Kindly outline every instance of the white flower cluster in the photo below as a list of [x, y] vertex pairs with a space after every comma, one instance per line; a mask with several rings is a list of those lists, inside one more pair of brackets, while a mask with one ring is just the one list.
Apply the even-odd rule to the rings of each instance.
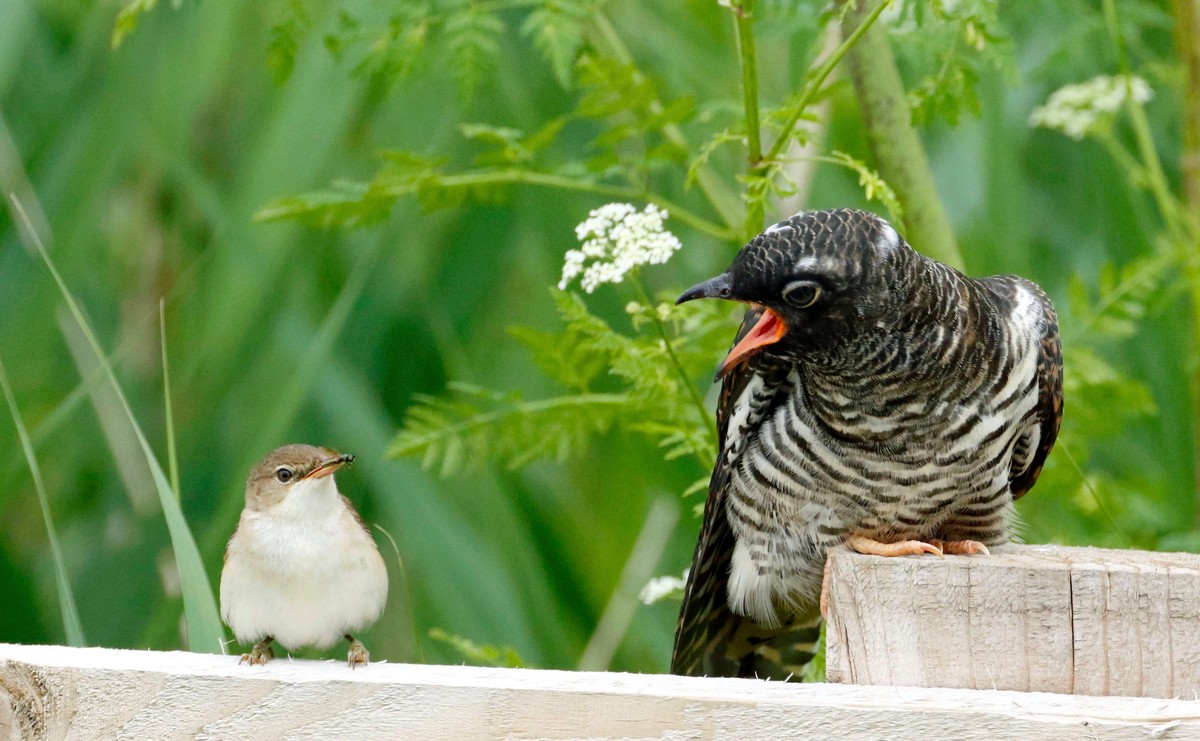
[[650, 605], [677, 594], [681, 595], [686, 585], [688, 571], [686, 568], [680, 577], [666, 576], [653, 577], [648, 581], [639, 594], [640, 601], [645, 605]]
[[611, 203], [589, 212], [589, 217], [576, 227], [576, 234], [581, 244], [580, 248], [566, 251], [562, 276], [558, 289], [565, 289], [576, 277], [581, 276], [580, 285], [590, 295], [599, 284], [620, 283], [631, 269], [642, 265], [665, 263], [681, 246], [680, 241], [662, 225], [669, 214], [651, 203], [641, 213], [628, 203]]
[[1152, 98], [1153, 92], [1146, 81], [1139, 77], [1121, 76], [1100, 76], [1086, 82], [1062, 87], [1054, 92], [1044, 105], [1035, 108], [1030, 117], [1029, 124], [1060, 131], [1078, 141], [1093, 130], [1097, 122], [1114, 114], [1125, 103], [1127, 94], [1131, 92], [1134, 102], [1145, 103]]

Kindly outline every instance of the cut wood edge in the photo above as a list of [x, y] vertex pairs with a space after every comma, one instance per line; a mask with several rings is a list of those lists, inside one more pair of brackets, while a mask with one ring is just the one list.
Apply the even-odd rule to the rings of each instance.
[[1027, 739], [1057, 739], [1079, 734], [1111, 739], [1200, 737], [1200, 701], [1112, 698], [999, 691], [786, 683], [657, 675], [376, 663], [353, 672], [342, 662], [276, 660], [264, 667], [238, 666], [238, 658], [186, 653], [0, 644], [0, 738], [100, 738], [124, 735], [159, 737], [234, 737], [254, 733], [267, 736], [332, 734], [347, 736], [407, 734], [427, 738], [660, 737], [684, 733], [707, 737], [793, 738], [807, 734], [841, 738], [914, 737], [953, 729], [956, 739], [993, 738], [1000, 732]]

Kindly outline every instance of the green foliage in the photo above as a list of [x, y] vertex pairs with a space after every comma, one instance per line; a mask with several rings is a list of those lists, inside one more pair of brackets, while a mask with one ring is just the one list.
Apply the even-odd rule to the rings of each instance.
[[159, 0], [130, 0], [118, 13], [114, 23], [110, 43], [114, 49], [120, 47], [126, 37], [135, 31], [142, 15], [153, 11], [157, 6]]
[[[573, 225], [611, 199], [666, 207], [685, 250], [644, 277], [659, 288], [686, 286], [721, 269], [754, 226], [747, 209], [777, 219], [800, 207], [867, 206], [862, 171], [834, 151], [876, 170], [863, 145], [856, 103], [824, 41], [844, 4], [759, 0], [755, 7], [761, 120], [747, 121], [730, 14], [691, 3], [416, 0], [271, 3], [208, 0], [148, 18], [134, 44], [126, 34], [154, 3], [113, 4], [16, 2], [4, 25], [0, 66], [4, 181], [36, 195], [57, 238], [51, 254], [80, 300], [148, 440], [164, 440], [165, 400], [154, 321], [164, 296], [180, 479], [179, 502], [211, 581], [238, 516], [247, 468], [278, 443], [333, 444], [360, 457], [338, 482], [366, 517], [393, 532], [407, 572], [367, 645], [388, 660], [462, 661], [455, 646], [428, 638], [430, 628], [514, 649], [538, 666], [574, 667], [611, 595], [645, 513], [664, 492], [688, 491], [697, 505], [708, 476], [695, 452], [664, 461], [665, 430], [633, 430], [632, 402], [617, 404], [604, 433], [588, 427], [561, 464], [508, 468], [531, 444], [461, 455], [475, 472], [446, 479], [425, 475], [415, 461], [384, 459], [417, 396], [464, 404], [458, 422], [501, 410], [517, 428], [515, 407], [590, 393], [632, 398], [636, 384], [609, 371], [611, 351], [570, 339], [544, 289], [558, 280]], [[1069, 382], [1064, 433], [1036, 489], [1019, 502], [1028, 541], [1196, 549], [1194, 278], [1186, 210], [1171, 206], [1183, 153], [1175, 135], [1184, 90], [1169, 4], [1140, 0], [1103, 4], [1074, 0], [1037, 0], [1027, 3], [909, 3], [885, 15], [935, 173], [972, 272], [1016, 272], [1039, 281], [1059, 305]], [[171, 540], [147, 461], [123, 412], [97, 403], [111, 388], [58, 341], [60, 296], [37, 259], [18, 247], [12, 219], [0, 231], [0, 350], [42, 474], [82, 625], [97, 645], [178, 649], [182, 600], [170, 578]], [[0, 610], [0, 641], [65, 642], [60, 589], [19, 435], [0, 424], [0, 588], [12, 609]], [[1125, 72], [1144, 76], [1156, 93], [1139, 115], [1121, 109], [1106, 140], [1079, 141], [1025, 125], [1031, 109], [1062, 85]], [[637, 610], [615, 656], [615, 669], [661, 672], [670, 650], [675, 611], [664, 605]], [[737, 323], [734, 313], [712, 319], [707, 340], [671, 312], [664, 325], [696, 394], [703, 393]], [[638, 348], [660, 333], [649, 312], [622, 314], [625, 301], [649, 304], [630, 282], [588, 298], [586, 310]], [[688, 564], [697, 523], [681, 526], [656, 571], [676, 574]], [[1161, 250], [1172, 256], [1144, 292], [1121, 288]], [[534, 326], [562, 343], [517, 342], [503, 332], [510, 325]], [[701, 449], [697, 412], [683, 408], [671, 424]], [[742, 143], [755, 127], [764, 134], [764, 161], [751, 164]], [[801, 136], [818, 154], [815, 162], [784, 161]], [[472, 65], [457, 73], [454, 45], [472, 49]], [[771, 194], [793, 192], [804, 201], [773, 202]], [[521, 390], [463, 394], [458, 387]], [[114, 29], [128, 42], [111, 53]], [[273, 224], [247, 223], [256, 209]], [[553, 445], [534, 457], [557, 461]]]
[[[632, 301], [627, 308], [635, 335], [615, 331], [603, 320], [590, 312], [580, 296], [555, 290], [554, 298], [563, 327], [557, 334], [517, 326], [508, 332], [528, 349], [537, 368], [572, 394], [529, 401], [514, 393], [502, 393], [460, 383], [450, 384], [448, 397], [418, 396], [389, 452], [394, 456], [419, 456], [424, 467], [437, 470], [442, 476], [472, 472], [485, 463], [496, 463], [513, 470], [548, 457], [562, 463], [591, 449], [592, 438], [614, 426], [655, 439], [667, 460], [691, 455], [707, 470], [716, 458], [715, 442], [706, 410], [696, 407], [675, 371], [667, 342], [673, 343], [689, 382], [713, 368], [714, 345], [728, 341], [729, 309], [712, 302], [700, 302], [673, 309], [667, 302], [649, 306]], [[614, 393], [597, 390], [615, 380], [620, 391]], [[670, 328], [666, 342], [656, 329], [660, 327]]]
[[0, 386], [14, 423], [34, 485], [46, 530], [48, 542], [54, 564], [56, 583], [64, 634], [69, 645], [79, 647], [87, 645], [84, 629], [78, 611], [71, 581], [50, 508], [49, 500], [38, 461], [25, 424], [18, 407], [4, 365], [0, 361]]
[[583, 4], [575, 0], [551, 0], [531, 12], [521, 26], [522, 35], [533, 40], [551, 66], [560, 85], [568, 89], [572, 83], [572, 68], [583, 43], [583, 25], [587, 12]]
[[277, 84], [283, 84], [290, 78], [294, 70], [296, 53], [299, 47], [299, 39], [311, 24], [311, 20], [301, 0], [289, 0], [285, 18], [271, 28], [271, 38], [267, 48], [266, 59]]
[[513, 470], [543, 458], [551, 458], [561, 462], [587, 448], [591, 434], [604, 432], [611, 425], [617, 407], [630, 404], [623, 394], [583, 394], [528, 401], [513, 393], [504, 394], [458, 383], [448, 386], [449, 397], [417, 396], [389, 452], [391, 456], [420, 456], [424, 467], [436, 469], [440, 475], [471, 473], [487, 462], [498, 462]]
[[879, 202], [887, 209], [890, 220], [894, 227], [902, 233], [905, 231], [903, 209], [895, 193], [889, 184], [874, 170], [861, 161], [844, 152], [833, 151], [827, 161], [842, 165], [858, 174], [858, 183], [861, 188], [866, 199]]
[[[189, 648], [195, 651], [224, 653], [224, 630], [219, 618], [214, 594], [204, 568], [196, 542], [181, 509], [177, 494], [170, 485], [131, 408], [111, 366], [77, 300], [67, 285], [21, 204], [13, 198], [13, 211], [21, 220], [27, 240], [42, 259], [58, 288], [74, 322], [103, 373], [118, 401], [150, 471], [171, 539], [174, 566], [178, 571], [179, 583], [183, 598]], [[82, 631], [71, 630], [68, 634], [82, 642]]]
[[1012, 44], [999, 19], [999, 4], [996, 0], [926, 1], [916, 0], [900, 3], [900, 16], [894, 25], [895, 48], [916, 81], [909, 87], [910, 104], [915, 122], [926, 126], [939, 117], [956, 126], [963, 111], [976, 116], [980, 109], [977, 87], [983, 66], [1012, 74]]
[[461, 97], [468, 100], [473, 97], [483, 78], [493, 69], [493, 60], [499, 49], [499, 40], [506, 27], [498, 16], [481, 10], [474, 4], [467, 4], [451, 14], [445, 24], [445, 29], [452, 68], [459, 84]]
[[451, 634], [441, 629], [436, 628], [429, 630], [429, 636], [434, 640], [448, 645], [464, 659], [469, 662], [476, 665], [510, 668], [534, 668], [523, 660], [515, 649], [507, 646], [501, 647], [490, 645], [482, 645], [464, 637]]
[[[521, 38], [532, 41], [562, 87], [571, 88], [575, 60], [584, 44], [584, 25], [590, 12], [589, 3], [581, 0], [515, 0], [511, 2], [482, 2], [402, 0], [391, 4], [360, 7], [355, 3], [342, 3], [336, 25], [324, 34], [324, 47], [338, 58], [356, 58], [354, 70], [388, 87], [433, 63], [448, 59], [463, 103], [475, 100], [482, 86], [492, 78], [505, 41], [514, 31], [504, 11], [517, 8], [528, 11], [516, 28]], [[274, 36], [290, 22], [286, 19], [274, 28]], [[282, 61], [295, 56], [295, 48], [288, 48]]]

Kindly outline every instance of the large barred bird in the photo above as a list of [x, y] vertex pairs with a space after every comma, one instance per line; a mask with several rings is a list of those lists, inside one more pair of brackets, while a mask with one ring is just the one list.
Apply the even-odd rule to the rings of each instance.
[[726, 272], [683, 293], [678, 302], [717, 297], [750, 305], [732, 349], [719, 370], [722, 386], [717, 415], [720, 446], [681, 611], [671, 668], [676, 674], [789, 678], [811, 657], [824, 567], [829, 550], [841, 547], [879, 555], [979, 553], [1008, 540], [1015, 501], [1032, 487], [1057, 436], [1062, 412], [1061, 354], [1055, 310], [1033, 282], [1009, 275], [976, 280], [914, 251], [885, 220], [858, 210], [804, 211], [767, 229], [743, 248]]

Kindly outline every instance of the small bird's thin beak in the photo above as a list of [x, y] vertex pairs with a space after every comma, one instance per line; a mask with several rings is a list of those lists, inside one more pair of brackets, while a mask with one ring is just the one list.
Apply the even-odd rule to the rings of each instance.
[[732, 299], [732, 283], [728, 274], [724, 273], [699, 284], [685, 291], [676, 301], [676, 305], [692, 300], [702, 298], [711, 298]]
[[302, 478], [308, 479], [315, 479], [330, 475], [343, 466], [352, 462], [356, 457], [352, 454], [339, 454], [323, 460], [311, 471]]

